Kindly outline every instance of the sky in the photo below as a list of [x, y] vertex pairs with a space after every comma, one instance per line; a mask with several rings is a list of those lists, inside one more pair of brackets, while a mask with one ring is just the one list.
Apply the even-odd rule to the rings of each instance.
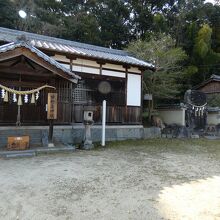
[[205, 2], [215, 3], [215, 0], [206, 0]]

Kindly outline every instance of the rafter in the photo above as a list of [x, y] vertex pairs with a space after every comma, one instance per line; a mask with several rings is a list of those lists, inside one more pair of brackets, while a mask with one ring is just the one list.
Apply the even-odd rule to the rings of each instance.
[[48, 71], [36, 70], [28, 70], [25, 68], [11, 68], [3, 66], [0, 65], [0, 72], [4, 73], [13, 74], [26, 75], [35, 76], [42, 77], [46, 77], [48, 78], [53, 76], [55, 74], [51, 73], [48, 73]]

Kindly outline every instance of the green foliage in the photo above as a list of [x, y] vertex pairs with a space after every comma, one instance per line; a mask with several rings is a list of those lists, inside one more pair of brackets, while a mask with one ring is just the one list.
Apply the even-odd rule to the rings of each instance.
[[204, 80], [209, 77], [213, 70], [216, 70], [212, 67], [215, 67], [220, 61], [220, 54], [216, 53], [212, 47], [212, 29], [208, 24], [204, 24], [199, 30], [194, 42], [193, 52], [191, 58], [191, 63], [194, 65], [198, 66], [199, 71], [198, 72], [195, 76], [197, 80], [202, 79], [200, 81]]
[[69, 27], [69, 29], [66, 29], [62, 32], [62, 36], [63, 38], [77, 41], [90, 43], [93, 44], [97, 44], [97, 45], [101, 44], [100, 33], [98, 26], [98, 24], [96, 20], [92, 15], [81, 12], [83, 13], [80, 13], [76, 16], [67, 17], [64, 21], [65, 25]]
[[104, 46], [121, 49], [122, 48], [128, 43], [130, 36], [129, 29], [131, 28], [129, 22], [128, 22], [130, 14], [129, 8], [127, 8], [123, 1], [115, 0], [97, 0], [97, 3], [92, 12], [96, 14], [95, 15], [97, 22], [99, 26], [99, 35], [103, 42], [101, 44]]
[[207, 56], [209, 51], [210, 51], [211, 47], [211, 41], [212, 29], [208, 26], [210, 25], [203, 25], [201, 29], [199, 30], [198, 35], [195, 40], [195, 47], [194, 45], [195, 54], [198, 58], [202, 60]]
[[[187, 1], [181, 0], [162, 0], [158, 1], [152, 0], [76, 0], [62, 0], [58, 1], [54, 0], [0, 0], [0, 26], [18, 29], [41, 34], [69, 39], [118, 49], [122, 49], [127, 47], [131, 41], [140, 40], [138, 49], [133, 45], [137, 55], [142, 58], [157, 63], [159, 62], [154, 58], [160, 57], [160, 68], [163, 67], [163, 71], [169, 69], [169, 74], [179, 86], [182, 90], [187, 89], [201, 82], [212, 74], [218, 74], [220, 70], [220, 5], [214, 5], [210, 3], [205, 3], [205, 0], [191, 0]], [[156, 35], [160, 38], [161, 34], [169, 36], [172, 40], [172, 44], [167, 40], [163, 42], [157, 47]], [[174, 55], [180, 53], [178, 48], [182, 48], [189, 57], [182, 62]], [[147, 57], [143, 49], [148, 42], [152, 42], [152, 48], [157, 52], [149, 51]], [[20, 9], [26, 10], [27, 14], [27, 19], [22, 19], [17, 15]], [[175, 67], [176, 63], [180, 63], [186, 68], [179, 67]], [[175, 87], [171, 96], [173, 96], [179, 88]], [[164, 48], [173, 47], [173, 50], [165, 51]], [[159, 46], [163, 52], [161, 55], [158, 51]], [[179, 71], [184, 78], [179, 79]], [[171, 91], [165, 94], [171, 94]], [[162, 74], [161, 68], [159, 73]]]
[[169, 35], [165, 35], [161, 34], [154, 37], [151, 37], [150, 41], [141, 41], [143, 40], [134, 41], [129, 45], [128, 49], [131, 53], [136, 54], [139, 58], [150, 61], [154, 63], [158, 71], [154, 72], [146, 71], [144, 74], [144, 80], [145, 84], [144, 88], [147, 90], [144, 92], [152, 93], [154, 98], [174, 98], [179, 94], [181, 86], [179, 82], [180, 82], [184, 71], [183, 70], [182, 63], [187, 57], [186, 53], [179, 47], [175, 47], [175, 42]]
[[18, 16], [15, 9], [15, 5], [12, 1], [8, 0], [0, 0], [0, 26], [5, 27], [11, 28], [15, 27], [16, 23], [16, 21], [18, 18]]

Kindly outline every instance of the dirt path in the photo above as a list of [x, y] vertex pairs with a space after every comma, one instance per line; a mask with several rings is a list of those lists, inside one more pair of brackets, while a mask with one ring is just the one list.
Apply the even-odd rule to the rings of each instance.
[[7, 220], [19, 219], [24, 220], [44, 220], [49, 219], [53, 220], [74, 219], [118, 219], [123, 220], [132, 219], [206, 219], [220, 219], [220, 148], [220, 143], [211, 143], [213, 147], [193, 143], [165, 141], [165, 142], [150, 141], [145, 143], [139, 143], [137, 147], [135, 141], [125, 147], [121, 146], [87, 152], [79, 151], [70, 155], [57, 155], [41, 156], [29, 159], [0, 160], [0, 219]]

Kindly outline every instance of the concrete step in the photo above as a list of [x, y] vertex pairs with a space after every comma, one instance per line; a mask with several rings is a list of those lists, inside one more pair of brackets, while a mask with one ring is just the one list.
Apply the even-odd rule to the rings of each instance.
[[32, 157], [36, 156], [36, 152], [21, 152], [17, 153], [13, 153], [5, 154], [5, 156], [4, 157], [9, 159], [10, 158], [21, 158], [28, 157]]
[[76, 150], [75, 146], [65, 146], [63, 147], [42, 147], [34, 149], [32, 149], [21, 151], [0, 151], [0, 158], [16, 158], [29, 157], [33, 157], [38, 155], [39, 154], [59, 153], [71, 153], [75, 151]]
[[67, 146], [65, 147], [47, 147], [37, 148], [36, 151], [37, 154], [46, 153], [57, 153], [68, 152], [72, 152], [76, 150], [75, 146]]
[[0, 155], [4, 155], [15, 154], [25, 153], [23, 152], [27, 153], [31, 153], [35, 152], [35, 149], [29, 149], [25, 150], [14, 150], [8, 151], [10, 150], [0, 151]]

